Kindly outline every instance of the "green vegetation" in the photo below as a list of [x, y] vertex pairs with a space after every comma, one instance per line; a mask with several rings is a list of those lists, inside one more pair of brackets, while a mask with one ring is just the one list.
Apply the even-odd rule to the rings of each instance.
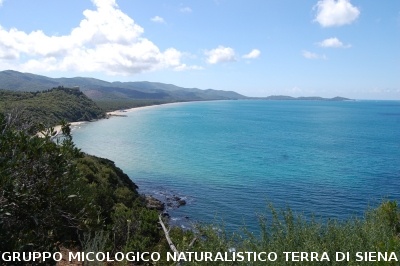
[[[188, 248], [190, 239], [187, 235], [183, 236], [179, 231], [172, 232], [172, 239], [176, 244], [179, 251], [200, 251], [226, 252], [233, 249], [237, 252], [275, 252], [277, 256], [277, 261], [266, 263], [261, 261], [237, 263], [216, 262], [212, 265], [310, 265], [399, 265], [396, 261], [387, 262], [383, 261], [375, 262], [356, 261], [356, 252], [395, 252], [399, 261], [400, 243], [400, 213], [396, 202], [389, 201], [383, 203], [376, 209], [371, 210], [366, 213], [364, 219], [355, 218], [340, 222], [335, 220], [324, 221], [308, 220], [303, 216], [293, 214], [290, 209], [278, 212], [271, 206], [268, 221], [265, 216], [260, 216], [260, 234], [249, 233], [245, 228], [238, 234], [231, 234], [224, 231], [223, 226], [217, 225], [198, 226], [196, 235], [198, 240], [193, 247]], [[308, 262], [291, 261], [291, 256], [287, 262], [284, 252], [308, 252], [310, 260], [310, 252], [318, 252], [320, 261], [323, 252], [327, 252], [331, 261]], [[335, 261], [335, 252], [349, 252], [350, 256], [349, 262]], [[189, 265], [204, 265], [204, 262], [193, 262]]]
[[71, 247], [86, 250], [100, 241], [102, 251], [116, 251], [126, 248], [140, 251], [157, 249], [162, 236], [157, 224], [158, 213], [145, 207], [144, 198], [137, 193], [135, 184], [111, 161], [84, 154], [75, 147], [69, 134], [69, 126], [63, 125], [63, 138], [54, 139], [49, 133], [43, 137], [32, 136], [25, 131], [17, 128], [18, 123], [12, 118], [0, 115], [0, 251], [54, 251], [62, 247]]
[[64, 120], [68, 122], [79, 121], [87, 121], [101, 118], [105, 116], [104, 111], [99, 108], [95, 103], [82, 93], [79, 89], [58, 87], [50, 90], [33, 92], [17, 92], [0, 90], [0, 113], [12, 113], [19, 116], [19, 122], [27, 125], [28, 126], [37, 125], [40, 123], [47, 127], [54, 126]]

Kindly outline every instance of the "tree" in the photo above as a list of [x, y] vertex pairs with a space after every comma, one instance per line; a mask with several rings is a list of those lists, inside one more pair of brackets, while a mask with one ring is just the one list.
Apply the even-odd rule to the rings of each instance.
[[89, 192], [82, 177], [77, 170], [75, 162], [76, 157], [83, 156], [73, 144], [68, 125], [64, 123], [63, 130], [64, 136], [57, 141], [53, 141], [51, 134], [47, 134], [43, 137], [33, 136], [22, 130], [18, 130], [12, 122], [13, 120], [0, 115], [0, 251], [54, 251], [57, 247], [58, 243], [68, 241], [78, 241], [80, 233], [93, 226], [97, 226], [102, 222], [96, 220], [97, 216], [96, 206], [90, 202]]

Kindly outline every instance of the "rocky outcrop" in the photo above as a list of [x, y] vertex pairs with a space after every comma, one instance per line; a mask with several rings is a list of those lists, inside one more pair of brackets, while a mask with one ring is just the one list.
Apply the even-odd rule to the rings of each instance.
[[170, 208], [174, 208], [172, 209], [178, 208], [182, 206], [186, 205], [187, 202], [182, 198], [178, 196], [174, 195], [171, 197], [167, 196], [166, 198], [167, 206]]
[[149, 195], [146, 195], [145, 198], [146, 206], [147, 208], [156, 210], [160, 211], [164, 211], [165, 207], [165, 204], [159, 200]]
[[[182, 206], [186, 205], [187, 203], [186, 197], [177, 196], [176, 194], [165, 192], [167, 191], [160, 191], [160, 192], [152, 194], [153, 195], [144, 195], [146, 206], [147, 208], [159, 211], [160, 215], [168, 219], [170, 216], [169, 211], [175, 209], [179, 208]], [[184, 217], [187, 219], [190, 217]]]

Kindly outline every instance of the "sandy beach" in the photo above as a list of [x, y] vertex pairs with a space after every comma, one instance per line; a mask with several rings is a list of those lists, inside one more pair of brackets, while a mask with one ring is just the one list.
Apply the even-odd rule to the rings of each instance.
[[108, 112], [106, 113], [109, 117], [114, 116], [126, 116], [126, 113], [128, 113], [136, 111], [145, 109], [156, 108], [161, 106], [170, 105], [175, 105], [187, 103], [191, 103], [189, 102], [173, 102], [171, 103], [166, 103], [154, 105], [145, 106], [119, 110]]
[[[174, 102], [172, 103], [167, 103], [155, 105], [146, 106], [130, 108], [128, 109], [124, 109], [108, 112], [106, 114], [108, 119], [109, 118], [114, 116], [117, 117], [122, 117], [127, 116], [127, 112], [128, 113], [145, 109], [156, 108], [161, 106], [170, 105], [174, 105], [188, 103], [190, 102]], [[70, 124], [72, 130], [76, 127], [89, 122], [91, 121], [80, 121], [78, 122], [72, 122], [68, 123]], [[61, 130], [61, 125], [57, 125], [53, 127], [55, 133], [54, 137], [62, 133]], [[45, 135], [41, 132], [37, 132], [37, 136], [42, 137]]]
[[[173, 105], [186, 103], [188, 102], [174, 102], [172, 103], [167, 103], [156, 105], [145, 106], [126, 109], [119, 110], [108, 112], [106, 113], [107, 117], [105, 118], [109, 118], [114, 116], [119, 117], [123, 117], [127, 115], [127, 113], [145, 109], [155, 108], [159, 107], [163, 105]], [[70, 125], [72, 130], [76, 127], [89, 122], [91, 121], [80, 121], [78, 122], [69, 122]], [[61, 130], [62, 125], [57, 125], [53, 127], [53, 132], [57, 132], [53, 135], [52, 139], [53, 138], [62, 133]], [[44, 137], [44, 136], [43, 132], [38, 132], [36, 135], [40, 137]], [[50, 128], [46, 129], [50, 131]]]

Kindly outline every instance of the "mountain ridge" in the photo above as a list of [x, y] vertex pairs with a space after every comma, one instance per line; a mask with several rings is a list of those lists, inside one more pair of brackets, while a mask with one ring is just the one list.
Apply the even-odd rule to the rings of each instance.
[[0, 89], [18, 91], [41, 91], [61, 86], [68, 87], [79, 87], [81, 91], [94, 100], [124, 100], [153, 99], [171, 101], [184, 101], [207, 100], [228, 100], [245, 99], [248, 97], [232, 91], [212, 90], [214, 89], [203, 90], [196, 88], [186, 88], [177, 86], [172, 84], [168, 84], [157, 82], [142, 81], [130, 82], [122, 82], [118, 81], [112, 82], [104, 81], [99, 79], [84, 77], [64, 78], [54, 78], [28, 73], [23, 73], [12, 70], [0, 71]]
[[24, 73], [13, 70], [0, 71], [0, 89], [16, 91], [26, 91], [30, 92], [47, 90], [52, 88], [61, 86], [70, 88], [77, 87], [87, 96], [96, 102], [113, 101], [141, 101], [145, 102], [154, 101], [162, 102], [187, 101], [220, 100], [237, 100], [241, 99], [262, 100], [296, 100], [319, 101], [347, 101], [352, 99], [341, 97], [326, 98], [316, 96], [306, 97], [296, 97], [280, 95], [273, 95], [265, 97], [248, 97], [233, 91], [229, 91], [210, 89], [186, 88], [171, 84], [158, 82], [142, 81], [131, 81], [127, 82], [115, 81], [111, 82], [89, 77], [78, 77], [68, 78], [64, 77], [58, 78], [52, 78], [40, 75], [29, 73]]

